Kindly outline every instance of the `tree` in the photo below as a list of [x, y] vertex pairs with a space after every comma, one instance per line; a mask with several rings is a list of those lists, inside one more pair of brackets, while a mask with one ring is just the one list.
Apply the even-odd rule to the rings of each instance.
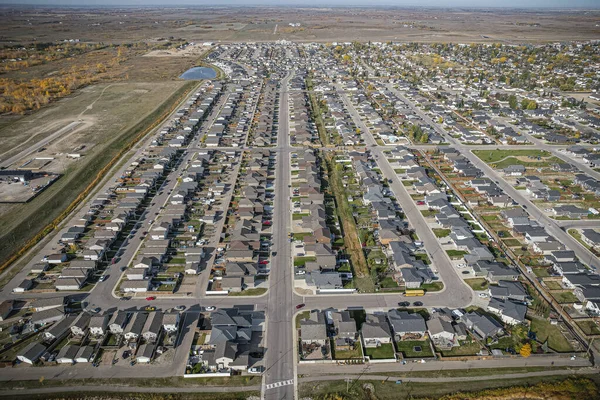
[[520, 354], [522, 357], [526, 358], [530, 356], [532, 351], [531, 345], [528, 343], [527, 343], [521, 347]]
[[517, 97], [513, 94], [511, 94], [508, 99], [510, 108], [512, 109], [516, 109], [518, 108], [518, 104]]

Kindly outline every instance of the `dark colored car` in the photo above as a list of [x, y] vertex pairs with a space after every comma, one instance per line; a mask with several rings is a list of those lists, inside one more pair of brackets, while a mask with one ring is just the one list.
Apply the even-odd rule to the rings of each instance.
[[414, 306], [418, 307], [423, 306], [423, 303], [419, 301], [417, 301], [413, 303], [413, 307]]
[[300, 303], [302, 304], [298, 304], [296, 307], [296, 309], [300, 309], [306, 306], [305, 305], [304, 303]]
[[398, 305], [401, 307], [406, 307], [410, 306], [410, 302], [404, 301], [403, 302], [399, 302]]

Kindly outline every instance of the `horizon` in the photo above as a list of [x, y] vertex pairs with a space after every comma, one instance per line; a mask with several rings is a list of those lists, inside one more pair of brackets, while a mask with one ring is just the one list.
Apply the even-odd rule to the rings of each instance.
[[423, 0], [419, 1], [409, 0], [374, 0], [367, 3], [365, 0], [331, 0], [327, 3], [317, 0], [300, 1], [296, 0], [220, 0], [219, 4], [215, 4], [213, 0], [177, 0], [177, 3], [169, 3], [165, 4], [164, 0], [129, 0], [122, 2], [115, 0], [82, 1], [78, 0], [25, 0], [18, 2], [11, 0], [0, 0], [0, 7], [43, 7], [94, 8], [192, 8], [200, 7], [219, 8], [256, 8], [263, 7], [286, 8], [400, 8], [427, 9], [467, 9], [484, 10], [521, 9], [553, 11], [551, 10], [600, 10], [600, 2], [593, 0], [532, 0], [526, 3], [516, 0], [509, 0], [500, 5], [491, 1], [489, 5], [476, 0]]

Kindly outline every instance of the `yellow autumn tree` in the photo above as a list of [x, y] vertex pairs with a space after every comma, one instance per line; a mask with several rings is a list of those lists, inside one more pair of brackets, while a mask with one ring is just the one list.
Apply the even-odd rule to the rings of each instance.
[[526, 358], [530, 356], [532, 351], [531, 345], [528, 343], [527, 343], [521, 347], [520, 354], [522, 357]]

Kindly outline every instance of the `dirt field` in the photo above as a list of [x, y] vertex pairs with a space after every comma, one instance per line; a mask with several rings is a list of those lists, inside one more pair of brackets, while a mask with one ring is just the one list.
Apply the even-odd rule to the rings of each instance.
[[[137, 41], [150, 42], [169, 37], [181, 38], [200, 43], [207, 41], [270, 41], [283, 39], [301, 41], [381, 41], [388, 40], [426, 42], [543, 42], [547, 41], [597, 39], [600, 34], [600, 28], [596, 26], [600, 12], [592, 10], [568, 10], [557, 12], [542, 10], [476, 10], [478, 11], [405, 8], [358, 9], [354, 8], [284, 8], [189, 7], [168, 9], [129, 9], [127, 13], [110, 9], [48, 9], [44, 10], [7, 8], [0, 11], [0, 43], [61, 40], [74, 39], [89, 42], [129, 43]], [[293, 27], [289, 23], [301, 24]]]

